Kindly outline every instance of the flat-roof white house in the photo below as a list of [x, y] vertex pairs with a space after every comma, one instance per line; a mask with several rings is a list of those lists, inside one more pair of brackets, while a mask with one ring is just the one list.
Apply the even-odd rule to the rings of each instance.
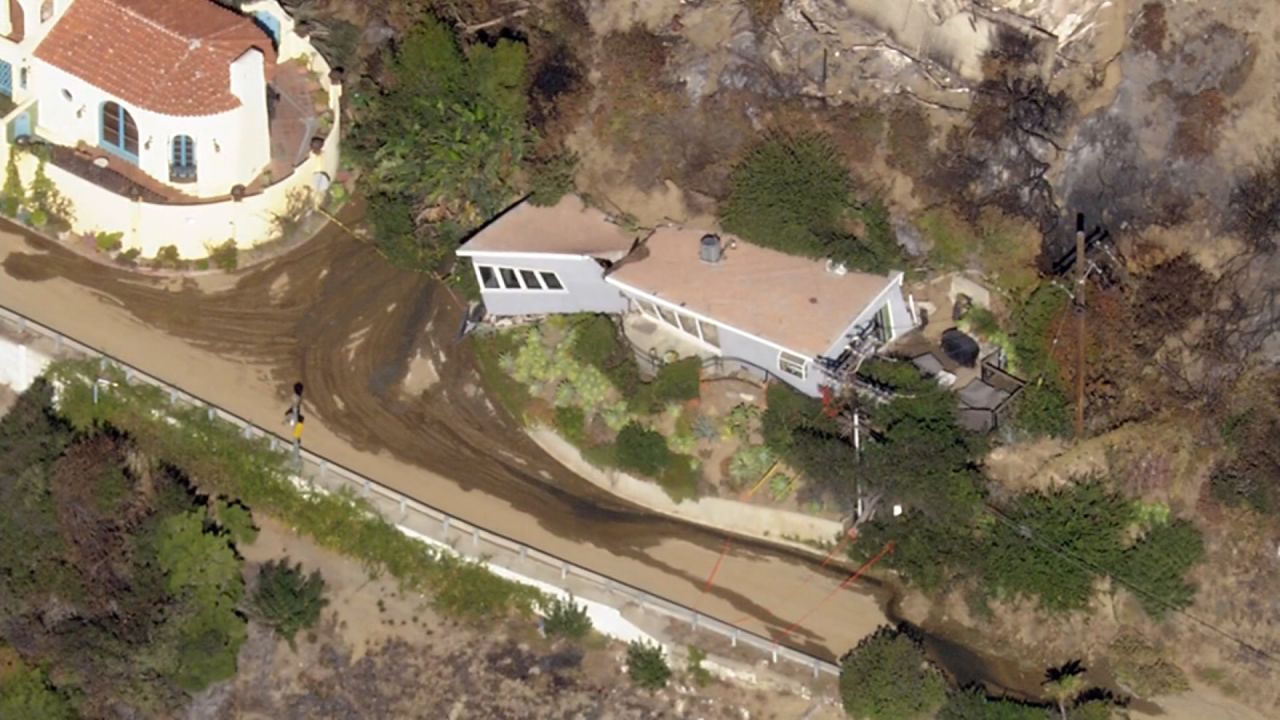
[[293, 21], [275, 0], [250, 0], [238, 12], [208, 0], [9, 0], [0, 2], [0, 104], [4, 109], [1, 160], [15, 153], [22, 181], [30, 188], [40, 161], [24, 149], [39, 148], [46, 159], [44, 172], [71, 205], [66, 220], [75, 233], [121, 232], [124, 245], [152, 256], [160, 246], [175, 244], [183, 257], [202, 257], [210, 246], [234, 239], [242, 248], [272, 238], [278, 216], [324, 192], [338, 171], [338, 125], [341, 90], [324, 58], [297, 32]]
[[571, 195], [552, 208], [521, 203], [479, 231], [456, 252], [472, 262], [488, 314], [500, 316], [542, 315], [552, 313], [596, 312], [620, 315], [628, 338], [645, 352], [722, 358], [770, 374], [816, 398], [822, 386], [840, 385], [857, 361], [916, 327], [902, 290], [903, 273], [886, 276], [847, 271], [833, 264], [762, 248], [732, 236], [679, 227], [663, 227], [648, 233], [626, 230]]

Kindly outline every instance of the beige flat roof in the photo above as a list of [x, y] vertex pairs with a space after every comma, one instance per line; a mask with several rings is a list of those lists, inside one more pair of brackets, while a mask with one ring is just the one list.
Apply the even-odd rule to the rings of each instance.
[[479, 231], [459, 249], [463, 252], [515, 252], [586, 255], [614, 260], [621, 259], [631, 248], [638, 235], [611, 222], [603, 212], [587, 206], [582, 199], [574, 195], [566, 195], [557, 205], [549, 207], [537, 207], [525, 201], [503, 214]]
[[[705, 230], [662, 227], [654, 232], [633, 255], [610, 272], [610, 279], [810, 357], [824, 354], [854, 320], [892, 281], [889, 277], [856, 272], [839, 275], [826, 270], [825, 262], [781, 253], [721, 233], [725, 256], [717, 265], [700, 261], [700, 242]], [[729, 248], [730, 241], [736, 241], [736, 247]]]

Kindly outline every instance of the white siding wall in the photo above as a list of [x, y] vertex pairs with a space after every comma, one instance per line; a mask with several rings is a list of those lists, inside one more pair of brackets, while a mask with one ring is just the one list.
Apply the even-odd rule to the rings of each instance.
[[519, 254], [489, 253], [478, 252], [470, 257], [474, 266], [486, 266], [554, 272], [564, 287], [563, 291], [549, 290], [520, 290], [490, 289], [481, 284], [481, 291], [487, 311], [494, 316], [536, 314], [586, 312], [621, 313], [627, 308], [627, 301], [618, 289], [605, 282], [603, 268], [592, 257], [527, 253]]

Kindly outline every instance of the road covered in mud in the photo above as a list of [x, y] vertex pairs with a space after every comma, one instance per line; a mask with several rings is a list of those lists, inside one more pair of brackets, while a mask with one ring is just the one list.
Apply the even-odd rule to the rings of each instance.
[[[393, 269], [369, 246], [332, 224], [312, 241], [234, 276], [152, 277], [96, 262], [54, 242], [0, 230], [0, 303], [269, 428], [280, 424], [294, 381], [306, 383], [307, 444], [310, 449], [453, 514], [627, 582], [820, 656], [834, 659], [885, 620], [884, 602], [869, 585], [832, 594], [850, 570], [822, 567], [806, 554], [736, 539], [709, 589], [704, 587], [725, 546], [723, 535], [661, 517], [614, 499], [552, 461], [483, 395], [468, 344], [455, 340], [462, 308], [453, 295], [427, 276]], [[807, 614], [805, 621], [784, 637], [780, 632]]]

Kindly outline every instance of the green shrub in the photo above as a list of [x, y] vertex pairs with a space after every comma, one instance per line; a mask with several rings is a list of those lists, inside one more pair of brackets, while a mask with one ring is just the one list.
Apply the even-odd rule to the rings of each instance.
[[27, 667], [19, 661], [16, 667], [4, 668], [0, 675], [0, 718], [52, 720], [71, 720], [78, 716], [68, 699], [48, 682], [44, 672], [36, 668]]
[[17, 216], [21, 205], [25, 202], [26, 194], [17, 165], [17, 149], [11, 147], [6, 167], [4, 186], [0, 191], [0, 197], [4, 198], [0, 204], [0, 210], [8, 217], [13, 218]]
[[563, 437], [575, 445], [581, 446], [585, 441], [585, 418], [582, 408], [571, 405], [557, 407], [555, 411], [555, 428]]
[[36, 208], [31, 212], [30, 221], [33, 226], [37, 228], [41, 228], [48, 224], [49, 218], [47, 212], [41, 208]]
[[633, 640], [628, 646], [627, 657], [628, 673], [633, 682], [641, 687], [649, 689], [659, 689], [666, 686], [672, 674], [661, 646], [638, 640]]
[[712, 674], [702, 665], [707, 657], [706, 652], [695, 646], [688, 646], [688, 652], [686, 670], [692, 679], [695, 685], [699, 687], [705, 687], [711, 683], [712, 679]]
[[615, 354], [619, 348], [618, 332], [615, 323], [609, 316], [600, 314], [590, 314], [583, 317], [574, 319], [571, 324], [574, 329], [574, 338], [571, 348], [571, 354], [574, 359], [582, 363], [594, 366], [603, 370], [607, 367], [607, 363]]
[[1191, 605], [1196, 588], [1184, 579], [1187, 572], [1203, 559], [1205, 552], [1201, 533], [1191, 524], [1183, 519], [1170, 523], [1153, 527], [1142, 537], [1125, 550], [1114, 572], [1130, 586], [1142, 589], [1136, 596], [1146, 612], [1154, 618], [1160, 619], [1170, 611], [1184, 608]]
[[613, 443], [605, 443], [598, 445], [590, 446], [583, 449], [582, 453], [585, 460], [597, 468], [606, 469], [616, 468], [619, 467], [617, 444]]
[[592, 629], [592, 624], [585, 605], [579, 605], [572, 596], [568, 598], [552, 597], [541, 604], [545, 617], [543, 624], [543, 628], [547, 635], [563, 637], [573, 639], [580, 639], [586, 636]]
[[842, 659], [839, 685], [843, 706], [850, 717], [869, 720], [907, 720], [930, 715], [944, 703], [946, 696], [946, 683], [941, 673], [925, 659], [923, 648], [918, 641], [907, 634], [883, 625], [874, 633], [866, 637]]
[[135, 264], [141, 253], [140, 247], [132, 247], [121, 252], [116, 256], [116, 260], [124, 264], [131, 265]]
[[529, 202], [536, 206], [553, 206], [574, 189], [574, 177], [578, 164], [578, 157], [570, 152], [544, 159], [535, 157], [529, 164], [529, 180], [531, 187]]
[[731, 175], [729, 196], [720, 208], [723, 228], [754, 243], [792, 254], [814, 257], [826, 256], [845, 261], [856, 243], [832, 241], [850, 207], [852, 183], [841, 156], [826, 136], [815, 134], [792, 136], [777, 133], [750, 150]]
[[798, 428], [809, 426], [823, 417], [822, 406], [820, 402], [799, 392], [787, 384], [778, 382], [769, 384], [766, 393], [766, 409], [761, 418], [761, 428], [765, 444], [776, 454], [783, 455], [791, 445], [793, 433]]
[[171, 244], [159, 248], [154, 259], [155, 266], [160, 267], [175, 269], [179, 268], [182, 264], [179, 252], [176, 246]]
[[659, 484], [673, 501], [678, 503], [687, 500], [695, 500], [698, 496], [698, 487], [702, 478], [700, 461], [696, 458], [686, 454], [673, 454], [668, 465], [657, 478]]
[[201, 258], [194, 261], [193, 265], [196, 270], [201, 271], [207, 271], [210, 267], [210, 263], [208, 258]]
[[994, 314], [987, 308], [975, 305], [963, 316], [963, 321], [971, 333], [984, 337], [991, 337], [1000, 331], [999, 323]]
[[122, 246], [123, 232], [118, 231], [110, 233], [102, 232], [95, 233], [95, 242], [97, 249], [101, 252], [111, 252], [119, 250]]
[[1006, 698], [989, 698], [980, 686], [953, 693], [938, 713], [937, 720], [1048, 720], [1052, 717], [1046, 707], [1034, 705]]
[[672, 464], [672, 455], [662, 435], [635, 422], [631, 422], [620, 431], [615, 441], [618, 466], [626, 470], [634, 471], [650, 477], [657, 477]]
[[224, 271], [234, 271], [238, 265], [238, 251], [235, 239], [229, 239], [220, 244], [208, 247], [209, 259], [213, 266]]
[[328, 603], [324, 595], [326, 585], [318, 570], [304, 576], [301, 564], [290, 566], [287, 557], [282, 561], [270, 560], [262, 566], [258, 578], [258, 584], [250, 603], [255, 617], [266, 625], [273, 628], [293, 648], [297, 631], [313, 626], [319, 618], [321, 611]]
[[658, 372], [652, 384], [652, 403], [659, 409], [672, 402], [682, 402], [699, 398], [700, 391], [701, 359], [695, 356], [681, 359], [663, 366]]
[[729, 473], [738, 486], [758, 482], [775, 461], [774, 453], [765, 445], [747, 445], [740, 448], [733, 456], [730, 462]]

